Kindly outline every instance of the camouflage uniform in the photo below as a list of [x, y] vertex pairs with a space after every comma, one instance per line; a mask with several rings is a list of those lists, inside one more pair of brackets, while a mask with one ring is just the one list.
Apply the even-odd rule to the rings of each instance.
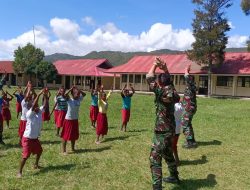
[[196, 92], [196, 88], [195, 83], [192, 76], [188, 75], [185, 75], [186, 85], [187, 85], [185, 90], [182, 102], [182, 107], [183, 105], [184, 111], [181, 120], [181, 127], [183, 128], [183, 132], [187, 141], [195, 142], [193, 129], [192, 124], [192, 119], [197, 109]]
[[[175, 96], [173, 86], [166, 86], [165, 88], [161, 88], [156, 84], [154, 76], [147, 75], [147, 80], [150, 85], [150, 89], [155, 93], [156, 119], [155, 122], [154, 134], [152, 142], [152, 146], [150, 156], [150, 165], [152, 174], [153, 186], [154, 190], [162, 190], [162, 158], [164, 158], [167, 163], [170, 175], [174, 177], [178, 177], [178, 173], [176, 164], [173, 155], [172, 146], [172, 142], [171, 140], [175, 132], [174, 104], [174, 100]], [[167, 98], [167, 103], [162, 100]]]

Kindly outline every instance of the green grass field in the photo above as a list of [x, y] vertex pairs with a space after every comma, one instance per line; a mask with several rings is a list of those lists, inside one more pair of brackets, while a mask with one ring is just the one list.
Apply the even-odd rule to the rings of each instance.
[[[109, 132], [103, 143], [99, 145], [95, 145], [95, 132], [90, 126], [89, 116], [90, 95], [88, 93], [81, 106], [80, 117], [80, 138], [76, 143], [77, 153], [64, 156], [60, 153], [60, 138], [56, 137], [53, 122], [44, 124], [42, 132], [41, 140], [44, 151], [41, 158], [40, 163], [44, 168], [39, 171], [33, 169], [34, 155], [26, 163], [22, 179], [17, 179], [16, 177], [21, 157], [21, 150], [18, 145], [18, 139], [17, 134], [18, 126], [18, 122], [15, 118], [15, 100], [12, 101], [12, 120], [10, 129], [4, 129], [4, 135], [6, 146], [0, 145], [0, 189], [75, 189], [98, 190], [151, 190], [151, 175], [148, 160], [154, 124], [154, 111], [153, 96], [145, 95], [135, 95], [132, 100], [132, 116], [129, 124], [127, 133], [119, 131], [121, 123], [121, 116], [120, 112], [121, 104], [121, 99], [119, 94], [113, 94], [109, 102], [109, 110], [108, 114], [109, 128]], [[165, 189], [178, 190], [218, 189], [219, 190], [246, 190], [250, 189], [250, 175], [249, 171], [250, 165], [249, 159], [250, 151], [249, 147], [250, 143], [250, 139], [248, 135], [250, 131], [249, 125], [250, 121], [250, 101], [244, 100], [216, 99], [198, 98], [198, 110], [194, 118], [193, 123], [194, 128], [199, 147], [193, 150], [185, 150], [181, 146], [185, 139], [182, 134], [179, 143], [179, 154], [181, 161], [181, 165], [179, 168], [180, 177], [182, 181], [180, 185], [176, 185], [164, 184]], [[163, 170], [164, 176], [168, 175], [167, 166], [163, 161]], [[70, 152], [70, 144], [68, 144], [68, 149]]]

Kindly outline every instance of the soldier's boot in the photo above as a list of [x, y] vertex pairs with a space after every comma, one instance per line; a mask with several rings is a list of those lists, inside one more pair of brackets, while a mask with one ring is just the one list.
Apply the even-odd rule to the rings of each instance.
[[185, 148], [189, 149], [192, 148], [197, 148], [197, 143], [195, 141], [191, 140], [187, 140], [183, 145], [182, 147]]
[[156, 184], [158, 185], [153, 185], [153, 190], [162, 190], [162, 185], [160, 185]]
[[179, 175], [174, 175], [176, 176], [171, 176], [164, 178], [163, 179], [164, 182], [169, 183], [180, 184], [180, 180], [178, 176]]
[[3, 140], [2, 135], [2, 134], [0, 134], [0, 144], [6, 145], [5, 144]]

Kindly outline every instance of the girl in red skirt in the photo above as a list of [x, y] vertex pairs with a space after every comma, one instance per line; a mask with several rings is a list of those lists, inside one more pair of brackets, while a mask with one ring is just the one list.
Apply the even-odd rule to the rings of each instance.
[[[86, 94], [82, 91], [76, 88], [77, 87], [73, 87], [66, 93], [68, 109], [67, 112], [63, 126], [62, 133], [61, 132], [62, 144], [62, 150], [63, 154], [66, 154], [66, 147], [67, 141], [71, 141], [71, 146], [73, 153], [75, 150], [75, 142], [79, 137], [79, 123], [78, 125], [79, 110], [80, 104]], [[71, 92], [72, 98], [69, 98], [68, 94]]]
[[18, 87], [18, 88], [13, 94], [16, 98], [17, 102], [16, 100], [16, 106], [17, 118], [18, 120], [19, 114], [20, 113], [22, 113], [22, 108], [21, 103], [24, 98], [23, 92], [21, 88], [22, 87]]
[[91, 99], [90, 114], [91, 125], [94, 129], [96, 127], [95, 124], [97, 119], [98, 111], [98, 90], [96, 89], [92, 89], [91, 92]]
[[[9, 108], [10, 104], [9, 103], [13, 98], [13, 96], [9, 93], [7, 92], [9, 91], [4, 92], [3, 90], [3, 100], [2, 109], [2, 113], [3, 121], [6, 121], [7, 126], [9, 129], [9, 122], [11, 119], [11, 113]], [[9, 98], [8, 96], [9, 94]]]
[[[42, 153], [43, 150], [40, 142], [38, 138], [39, 138], [41, 132], [42, 122], [42, 113], [43, 107], [42, 105], [39, 109], [38, 105], [38, 101], [44, 90], [42, 90], [35, 99], [30, 109], [28, 110], [26, 115], [27, 119], [26, 129], [25, 129], [22, 140], [22, 158], [17, 176], [18, 178], [22, 177], [22, 174], [23, 168], [27, 160], [30, 156], [32, 154], [36, 154], [36, 160], [34, 165], [34, 169], [38, 169], [40, 168], [39, 163], [40, 157]], [[31, 91], [31, 88], [29, 86], [28, 91]]]
[[112, 92], [112, 90], [110, 90], [107, 96], [106, 93], [102, 91], [100, 92], [98, 92], [98, 106], [99, 112], [97, 118], [97, 122], [96, 133], [97, 137], [95, 142], [96, 144], [100, 144], [101, 143], [100, 139], [100, 135], [103, 139], [104, 135], [107, 135], [108, 129], [108, 123], [107, 116], [108, 104], [108, 100]]
[[57, 132], [56, 134], [58, 137], [60, 132], [60, 128], [64, 127], [63, 126], [63, 125], [67, 111], [67, 98], [65, 94], [65, 88], [63, 87], [62, 86], [59, 90], [59, 96], [57, 96], [55, 105], [54, 106], [50, 115], [52, 115], [52, 114], [56, 107], [56, 105], [58, 109], [56, 121]]
[[46, 87], [44, 91], [42, 102], [45, 103], [46, 101], [46, 104], [44, 104], [44, 109], [42, 110], [44, 110], [42, 114], [42, 120], [45, 121], [50, 121], [50, 116], [49, 105], [49, 101], [51, 94], [47, 87]]
[[130, 94], [129, 89], [125, 88], [128, 86], [126, 84], [122, 90], [121, 94], [123, 106], [122, 107], [122, 124], [121, 131], [123, 131], [123, 129], [126, 133], [127, 125], [128, 121], [129, 123], [130, 116], [131, 100], [131, 98], [135, 92], [135, 91], [131, 84], [130, 83], [130, 88], [132, 92]]

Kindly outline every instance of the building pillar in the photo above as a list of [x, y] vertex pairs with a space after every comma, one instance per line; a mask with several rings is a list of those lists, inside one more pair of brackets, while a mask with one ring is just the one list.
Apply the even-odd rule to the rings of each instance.
[[86, 76], [84, 76], [83, 85], [83, 89], [86, 90], [85, 87], [86, 89], [85, 83], [86, 85]]
[[232, 96], [236, 96], [237, 92], [237, 81], [238, 77], [237, 76], [233, 76], [233, 89]]
[[114, 74], [113, 83], [113, 88], [115, 91], [116, 87], [116, 74]]
[[178, 90], [176, 91], [180, 92], [180, 75], [177, 75], [177, 81], [178, 89], [177, 87]]
[[120, 74], [120, 89], [122, 89], [122, 74]]
[[127, 75], [127, 86], [129, 86], [129, 79], [130, 75], [128, 73]]
[[95, 75], [94, 79], [95, 81], [94, 86], [94, 90], [96, 88], [97, 84], [97, 77]]

